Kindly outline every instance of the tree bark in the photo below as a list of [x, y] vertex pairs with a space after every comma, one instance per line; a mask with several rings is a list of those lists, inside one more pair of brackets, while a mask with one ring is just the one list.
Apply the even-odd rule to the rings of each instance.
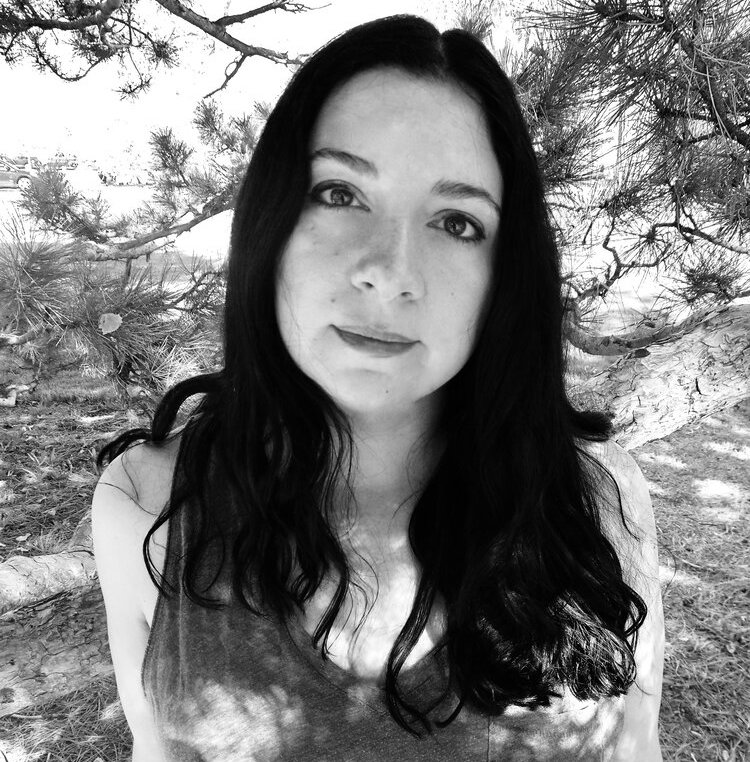
[[608, 368], [586, 380], [571, 392], [579, 403], [611, 413], [616, 432], [615, 440], [626, 449], [633, 449], [649, 441], [662, 438], [682, 427], [734, 405], [750, 396], [750, 304], [734, 304], [728, 306], [684, 335], [624, 355]]
[[23, 606], [0, 616], [0, 717], [20, 711], [27, 707], [47, 702], [83, 687], [91, 681], [113, 673], [109, 649], [103, 600], [97, 581], [92, 581], [88, 586], [65, 591], [27, 606]]
[[58, 554], [33, 557], [12, 557], [0, 566], [0, 717], [58, 698], [98, 678], [111, 674], [113, 670], [107, 636], [105, 611], [91, 546], [91, 521], [89, 512], [79, 523], [66, 550]]

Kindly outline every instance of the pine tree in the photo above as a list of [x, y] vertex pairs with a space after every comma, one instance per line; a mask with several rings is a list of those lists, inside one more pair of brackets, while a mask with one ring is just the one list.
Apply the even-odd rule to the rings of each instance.
[[[458, 23], [492, 44], [494, 29], [513, 25], [517, 44], [498, 45], [495, 53], [512, 78], [527, 117], [546, 184], [564, 264], [572, 395], [582, 404], [606, 408], [614, 415], [620, 443], [632, 447], [750, 396], [749, 353], [745, 352], [750, 318], [744, 300], [750, 293], [747, 249], [750, 148], [750, 9], [746, 0], [727, 3], [716, 0], [553, 0], [531, 11], [506, 11], [490, 0], [469, 0], [456, 9]], [[117, 381], [161, 391], [162, 381], [176, 377], [168, 362], [191, 334], [188, 325], [196, 309], [213, 310], [220, 301], [222, 272], [194, 272], [184, 296], [167, 294], [163, 284], [143, 280], [125, 290], [134, 263], [201, 222], [232, 207], [233, 196], [267, 106], [258, 104], [253, 114], [227, 118], [208, 97], [196, 108], [195, 121], [203, 153], [165, 128], [152, 134], [156, 187], [153, 201], [127, 218], [109, 219], [101, 199], [86, 199], [68, 189], [60, 176], [46, 175], [26, 193], [26, 206], [38, 220], [78, 241], [75, 262], [127, 261], [123, 278], [110, 280], [86, 315], [120, 315], [124, 324], [107, 334], [93, 321], [84, 328], [78, 315], [52, 325], [109, 363]], [[39, 65], [70, 79], [48, 47], [51, 30], [68, 30], [78, 57], [90, 67], [117, 63], [127, 69], [129, 55], [145, 56], [138, 83], [123, 76], [120, 86], [132, 94], [144, 89], [160, 66], [172, 64], [179, 52], [179, 40], [145, 32], [136, 14], [147, 0], [108, 0], [100, 5], [27, 3], [0, 6], [0, 41], [9, 60], [28, 55]], [[258, 54], [292, 67], [303, 60], [241, 42], [226, 30], [265, 11], [304, 11], [299, 3], [274, 2], [255, 10], [210, 21], [176, 0], [159, 0], [160, 7], [239, 53], [218, 89], [226, 88], [248, 57]], [[651, 308], [616, 331], [598, 332], [594, 316], [622, 282], [638, 273], [655, 274], [664, 292]], [[160, 313], [157, 303], [180, 304], [184, 311], [148, 350], [118, 338], [142, 327], [144, 317], [130, 325], [134, 294], [153, 289], [138, 308], [153, 316]], [[19, 348], [50, 333], [50, 321], [36, 311], [0, 339]], [[202, 363], [215, 362], [209, 330], [196, 340]], [[609, 168], [600, 165], [607, 146], [617, 155]], [[208, 311], [197, 330], [209, 329]]]

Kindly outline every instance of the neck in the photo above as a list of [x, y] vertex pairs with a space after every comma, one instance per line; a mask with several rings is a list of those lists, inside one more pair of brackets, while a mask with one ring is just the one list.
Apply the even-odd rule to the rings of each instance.
[[339, 484], [339, 493], [351, 507], [349, 524], [342, 520], [341, 532], [351, 537], [377, 538], [387, 545], [400, 546], [405, 538], [413, 509], [444, 450], [445, 444], [441, 437], [409, 436], [402, 429], [400, 437], [393, 432], [387, 436], [365, 438], [354, 436], [355, 451], [349, 492], [344, 484]]

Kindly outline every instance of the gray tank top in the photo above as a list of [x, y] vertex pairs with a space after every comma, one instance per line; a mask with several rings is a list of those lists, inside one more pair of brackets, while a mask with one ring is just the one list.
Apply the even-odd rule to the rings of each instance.
[[[533, 711], [512, 706], [500, 717], [489, 717], [465, 705], [449, 725], [419, 739], [402, 729], [389, 714], [380, 682], [360, 680], [324, 657], [295, 618], [286, 625], [274, 617], [257, 617], [232, 596], [228, 562], [205, 594], [226, 602], [226, 608], [209, 609], [191, 602], [180, 587], [189, 511], [183, 509], [169, 523], [165, 578], [177, 590], [168, 598], [159, 593], [142, 669], [142, 684], [160, 735], [165, 762], [529, 762], [600, 762], [611, 758], [622, 724], [623, 698], [580, 702], [568, 692], [547, 707]], [[441, 695], [448, 678], [444, 651], [439, 648], [399, 675], [399, 684], [408, 701], [424, 708]], [[454, 694], [428, 714], [430, 720], [447, 719], [458, 703]], [[206, 564], [206, 586], [220, 565]]]

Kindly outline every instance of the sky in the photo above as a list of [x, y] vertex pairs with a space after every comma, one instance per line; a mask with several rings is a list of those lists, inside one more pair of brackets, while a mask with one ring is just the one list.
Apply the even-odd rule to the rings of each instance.
[[[237, 55], [232, 51], [200, 34], [198, 42], [183, 46], [181, 63], [175, 69], [155, 71], [151, 90], [132, 101], [123, 101], [114, 90], [118, 81], [116, 66], [103, 64], [77, 83], [64, 82], [49, 72], [37, 72], [28, 61], [12, 67], [0, 59], [0, 92], [4, 93], [5, 116], [0, 122], [0, 153], [13, 155], [27, 153], [45, 160], [59, 150], [85, 159], [128, 157], [131, 161], [148, 160], [148, 133], [156, 127], [171, 126], [179, 137], [192, 138], [191, 117], [198, 100], [223, 82], [225, 68]], [[412, 13], [426, 17], [442, 29], [452, 26], [455, 3], [450, 0], [329, 0], [308, 0], [308, 5], [316, 10], [298, 14], [273, 11], [243, 24], [230, 27], [230, 33], [245, 42], [294, 54], [311, 52], [331, 38], [356, 24], [395, 13]], [[249, 59], [217, 100], [228, 114], [250, 110], [255, 100], [274, 102], [293, 72], [263, 59]], [[260, 6], [263, 0], [205, 0], [191, 4], [198, 13], [214, 18]], [[154, 0], [139, 0], [138, 4], [147, 19], [179, 34], [190, 33], [193, 27], [158, 9]]]

